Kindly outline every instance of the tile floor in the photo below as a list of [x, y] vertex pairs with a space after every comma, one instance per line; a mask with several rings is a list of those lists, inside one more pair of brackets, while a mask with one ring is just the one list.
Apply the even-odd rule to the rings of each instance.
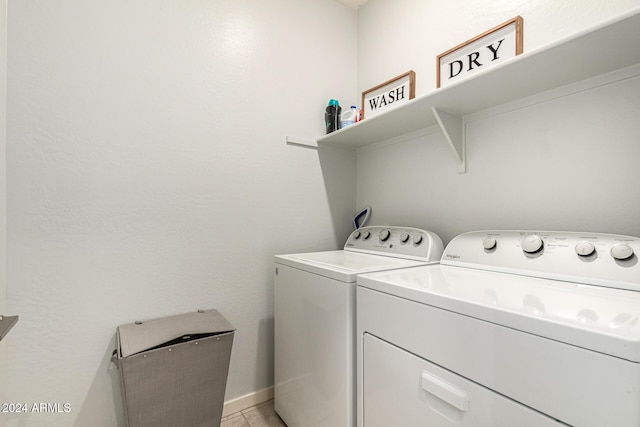
[[261, 404], [248, 408], [240, 412], [226, 416], [222, 418], [221, 427], [286, 427], [286, 425], [277, 414], [274, 409], [273, 400], [271, 400]]

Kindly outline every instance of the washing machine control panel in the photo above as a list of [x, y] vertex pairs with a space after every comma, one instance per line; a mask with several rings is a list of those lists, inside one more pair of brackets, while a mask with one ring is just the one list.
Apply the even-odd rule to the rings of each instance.
[[445, 249], [442, 259], [442, 264], [454, 265], [540, 277], [623, 289], [640, 290], [640, 238], [621, 235], [594, 233], [534, 231], [514, 231], [495, 230], [465, 233], [454, 238]]
[[351, 233], [344, 246], [345, 250], [406, 258], [427, 261], [439, 261], [444, 248], [440, 237], [431, 231], [409, 227], [387, 226], [370, 226], [361, 228]]

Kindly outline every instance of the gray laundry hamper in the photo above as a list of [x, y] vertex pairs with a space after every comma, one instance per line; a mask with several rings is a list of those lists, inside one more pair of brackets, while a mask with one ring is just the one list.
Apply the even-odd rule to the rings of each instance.
[[117, 326], [117, 347], [112, 358], [119, 370], [125, 419], [128, 427], [207, 427], [220, 425], [230, 358], [235, 329], [217, 310], [200, 310], [195, 312]]

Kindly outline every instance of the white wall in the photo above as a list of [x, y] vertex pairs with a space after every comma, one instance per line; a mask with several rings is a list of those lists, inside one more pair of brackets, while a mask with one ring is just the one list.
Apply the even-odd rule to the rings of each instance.
[[[637, 197], [640, 122], [640, 68], [636, 68], [618, 74], [466, 117], [467, 153], [467, 174], [458, 174], [455, 160], [439, 130], [430, 128], [421, 135], [402, 142], [382, 144], [359, 152], [357, 158], [357, 206], [372, 205], [372, 222], [414, 225], [433, 230], [447, 242], [456, 235], [469, 230], [494, 229], [590, 230], [640, 236], [640, 201]], [[359, 85], [362, 90], [410, 69], [416, 70], [418, 95], [435, 90], [435, 56], [442, 52], [518, 14], [524, 18], [525, 52], [578, 32], [639, 5], [640, 1], [619, 0], [614, 2], [489, 1], [475, 2], [370, 0], [359, 12]], [[387, 24], [405, 22], [407, 26]]]
[[267, 388], [273, 384], [273, 354], [272, 261], [276, 253], [335, 249], [346, 239], [355, 207], [355, 156], [344, 153], [287, 146], [284, 135], [313, 138], [323, 132], [323, 110], [329, 98], [350, 99], [356, 98], [356, 12], [332, 0], [207, 1], [199, 0], [154, 2], [142, 0], [111, 1], [9, 0], [7, 148], [8, 201], [8, 311], [21, 315], [7, 345], [9, 376], [2, 389], [10, 391], [9, 401], [71, 403], [69, 414], [17, 414], [7, 417], [7, 426], [114, 426], [120, 420], [116, 369], [109, 363], [117, 324], [215, 306], [236, 328], [226, 400]]
[[[7, 5], [6, 0], [0, 0], [0, 315], [7, 314], [6, 309], [6, 201], [6, 35], [6, 9]], [[5, 357], [6, 356], [4, 340], [0, 344], [0, 384], [5, 384], [6, 380], [7, 365]], [[8, 395], [5, 387], [0, 387], [0, 402], [8, 402]], [[0, 414], [0, 424], [3, 418]]]
[[5, 274], [6, 270], [6, 46], [6, 14], [7, 4], [6, 0], [0, 0], [0, 314], [4, 314], [6, 298], [6, 278]]

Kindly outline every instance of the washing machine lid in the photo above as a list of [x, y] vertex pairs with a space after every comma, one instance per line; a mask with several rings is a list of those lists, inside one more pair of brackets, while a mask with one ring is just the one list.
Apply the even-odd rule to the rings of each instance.
[[275, 256], [275, 262], [347, 283], [356, 283], [357, 275], [371, 272], [427, 265], [427, 262], [377, 255], [341, 250], [317, 252], [282, 255]]
[[357, 285], [367, 288], [525, 332], [635, 362], [640, 362], [640, 292], [602, 287], [548, 279], [444, 265], [433, 265], [410, 269], [359, 275]]

